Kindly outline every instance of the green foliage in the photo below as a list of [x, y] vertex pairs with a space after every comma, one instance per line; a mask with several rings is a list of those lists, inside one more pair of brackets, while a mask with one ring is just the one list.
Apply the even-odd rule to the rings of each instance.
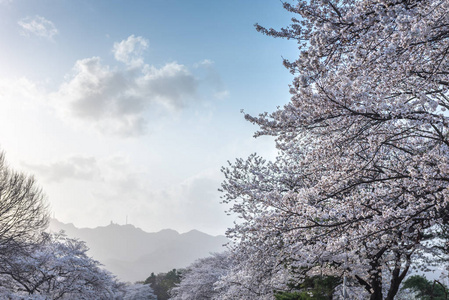
[[331, 300], [335, 289], [341, 282], [341, 278], [333, 276], [313, 276], [305, 279], [301, 284], [297, 285], [291, 285], [292, 288], [298, 290], [293, 292], [280, 292], [275, 295], [276, 300], [307, 300], [311, 299], [318, 300]]
[[275, 298], [277, 300], [303, 300], [314, 299], [306, 292], [282, 292], [277, 294], [276, 293]]
[[448, 299], [449, 293], [448, 288], [440, 283], [436, 281], [432, 282], [428, 280], [423, 276], [418, 275], [414, 275], [405, 280], [402, 289], [409, 289], [417, 293], [417, 298], [421, 300], [444, 300]]
[[176, 284], [180, 283], [182, 270], [173, 269], [167, 273], [160, 273], [156, 275], [153, 272], [144, 282], [144, 284], [149, 284], [153, 289], [156, 296], [158, 300], [168, 300], [170, 297], [169, 292]]

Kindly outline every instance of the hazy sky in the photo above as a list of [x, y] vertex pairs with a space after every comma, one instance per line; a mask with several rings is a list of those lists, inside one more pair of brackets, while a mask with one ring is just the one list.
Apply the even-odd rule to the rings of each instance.
[[223, 179], [220, 168], [238, 157], [245, 157], [254, 152], [269, 156], [276, 153], [269, 138], [255, 139], [251, 136], [257, 128], [244, 120], [240, 110], [253, 114], [272, 111], [289, 100], [288, 87], [292, 77], [282, 65], [282, 57], [295, 58], [295, 42], [266, 37], [254, 30], [254, 23], [276, 28], [288, 24], [290, 17], [278, 0], [251, 1], [159, 0], [126, 1], [112, 0], [0, 0], [0, 146], [12, 167], [34, 175], [46, 194], [52, 213], [61, 221], [83, 227], [106, 225], [111, 221], [122, 224], [127, 221], [147, 231], [170, 228], [183, 232], [196, 229], [212, 234], [223, 234], [234, 220], [225, 214], [218, 190]]

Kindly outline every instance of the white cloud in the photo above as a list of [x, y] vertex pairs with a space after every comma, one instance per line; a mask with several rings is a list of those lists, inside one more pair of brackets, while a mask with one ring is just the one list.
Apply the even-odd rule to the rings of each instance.
[[58, 31], [54, 24], [50, 21], [41, 16], [36, 15], [35, 17], [28, 17], [21, 19], [18, 23], [22, 30], [22, 34], [27, 36], [31, 35], [35, 35], [41, 37], [51, 40], [58, 32]]
[[142, 110], [143, 100], [135, 94], [136, 83], [132, 73], [124, 71], [115, 70], [101, 64], [100, 58], [93, 57], [77, 61], [73, 69], [74, 73], [73, 77], [61, 85], [56, 96], [69, 103], [71, 111], [76, 117], [95, 120], [111, 117], [118, 117], [122, 115], [137, 113]]
[[126, 39], [119, 42], [114, 43], [113, 50], [114, 56], [116, 60], [124, 63], [132, 67], [137, 67], [143, 65], [143, 58], [142, 56], [144, 52], [148, 47], [149, 41], [140, 36], [136, 37], [133, 34]]
[[190, 73], [186, 67], [175, 62], [169, 63], [159, 69], [151, 66], [145, 65], [138, 69], [119, 69], [104, 65], [98, 56], [77, 61], [73, 69], [74, 73], [72, 77], [61, 85], [58, 91], [52, 95], [55, 105], [65, 107], [65, 113], [74, 118], [95, 124], [102, 132], [124, 136], [140, 135], [146, 132], [147, 115], [151, 109], [155, 110], [161, 107], [171, 110], [179, 110], [188, 104], [188, 100], [194, 100], [197, 95], [197, 79]]
[[159, 110], [177, 111], [187, 106], [192, 102], [199, 98], [197, 93], [198, 85], [198, 79], [183, 65], [173, 61], [159, 68], [143, 63], [142, 53], [148, 47], [148, 40], [132, 35], [125, 40], [114, 44], [113, 51], [117, 61], [125, 63], [126, 67], [113, 67], [103, 64], [99, 57], [95, 57], [78, 60], [75, 64], [72, 76], [62, 83], [57, 92], [51, 95], [55, 106], [64, 110], [64, 115], [95, 125], [101, 132], [123, 136], [129, 136], [140, 135], [146, 132], [149, 115]]

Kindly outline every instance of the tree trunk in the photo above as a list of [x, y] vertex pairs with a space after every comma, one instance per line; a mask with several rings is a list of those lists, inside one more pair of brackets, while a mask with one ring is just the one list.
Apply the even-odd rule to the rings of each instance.
[[372, 293], [370, 297], [370, 300], [383, 300], [382, 287], [382, 283], [380, 282], [381, 278], [376, 273], [376, 277], [372, 282]]
[[401, 255], [400, 253], [396, 253], [395, 269], [393, 270], [392, 275], [390, 287], [387, 296], [385, 300], [393, 300], [397, 293], [399, 289], [399, 287], [401, 283], [405, 277], [409, 269], [411, 262], [411, 254], [406, 255], [406, 263], [404, 268], [401, 273]]

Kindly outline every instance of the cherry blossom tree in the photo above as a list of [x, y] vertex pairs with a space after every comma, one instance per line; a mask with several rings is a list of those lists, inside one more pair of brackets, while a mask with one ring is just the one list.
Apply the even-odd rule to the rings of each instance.
[[[256, 117], [246, 114], [245, 118], [261, 127], [255, 136], [274, 135], [279, 153], [275, 161], [267, 161], [256, 155], [241, 159], [223, 169], [226, 179], [223, 184], [224, 202], [233, 203], [231, 210], [243, 220], [227, 232], [237, 242], [234, 252], [254, 274], [261, 274], [260, 285], [269, 282], [277, 274], [285, 272], [294, 280], [317, 274], [350, 277], [370, 294], [370, 299], [393, 299], [411, 264], [431, 249], [423, 240], [448, 220], [449, 210], [449, 119], [445, 113], [449, 106], [449, 0], [301, 0], [293, 4], [285, 3], [284, 7], [297, 16], [289, 27], [276, 30], [255, 25], [263, 34], [297, 40], [300, 57], [294, 61], [285, 60], [284, 64], [295, 76], [291, 89], [291, 101], [271, 114], [264, 113]], [[262, 257], [270, 264], [260, 263]]]
[[198, 259], [184, 271], [181, 276], [181, 283], [171, 290], [172, 297], [169, 299], [178, 300], [197, 300], [224, 299], [220, 295], [221, 290], [216, 285], [216, 284], [222, 276], [226, 275], [232, 266], [229, 254], [230, 253], [225, 252], [221, 253], [214, 253], [209, 257]]
[[[231, 263], [225, 275], [220, 277], [215, 284], [215, 289], [220, 292], [216, 299], [225, 300], [239, 299], [258, 300], [269, 300], [274, 299], [275, 291], [288, 290], [287, 283], [290, 278], [288, 273], [283, 270], [277, 270], [274, 273], [273, 263], [277, 262], [274, 256], [269, 256], [261, 251], [240, 251], [244, 249], [240, 246], [239, 251], [230, 254]], [[252, 263], [258, 261], [257, 269]], [[245, 254], [249, 256], [244, 257]]]
[[156, 300], [157, 298], [153, 290], [150, 285], [146, 284], [143, 284], [138, 283], [134, 284], [128, 285], [125, 288], [125, 293], [123, 299], [126, 300]]
[[107, 271], [101, 268], [100, 264], [87, 255], [87, 248], [84, 242], [69, 238], [62, 234], [49, 235], [44, 233], [45, 237], [43, 243], [30, 245], [26, 249], [22, 248], [20, 252], [15, 253], [0, 262], [0, 279], [3, 290], [3, 295], [13, 295], [18, 299], [123, 299], [124, 291], [123, 285], [116, 281], [114, 277]]

